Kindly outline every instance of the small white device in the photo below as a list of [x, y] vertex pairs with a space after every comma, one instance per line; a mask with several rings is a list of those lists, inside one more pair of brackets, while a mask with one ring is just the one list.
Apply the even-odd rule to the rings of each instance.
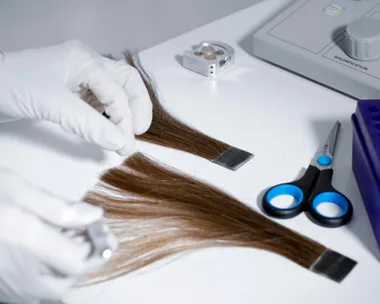
[[214, 77], [225, 70], [231, 66], [235, 63], [235, 52], [233, 48], [229, 45], [223, 42], [217, 41], [202, 41], [190, 49], [184, 51], [182, 63], [183, 67], [193, 71], [199, 74], [209, 77]]
[[253, 54], [257, 57], [355, 98], [360, 99], [373, 99], [380, 98], [380, 0], [297, 0], [290, 5], [258, 30], [253, 36]]

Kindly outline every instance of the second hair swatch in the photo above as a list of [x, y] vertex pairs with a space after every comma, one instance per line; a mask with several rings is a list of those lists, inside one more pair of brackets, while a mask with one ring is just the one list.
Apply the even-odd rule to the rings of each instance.
[[282, 256], [311, 271], [325, 276], [333, 281], [340, 282], [347, 276], [356, 265], [355, 261], [263, 216], [235, 198], [213, 186], [160, 163], [141, 153], [136, 153], [127, 159], [121, 166], [110, 169], [102, 175], [99, 182], [84, 198], [87, 203], [104, 206], [106, 219], [112, 232], [116, 234], [120, 242], [118, 250], [104, 268], [89, 278], [88, 282], [95, 283], [121, 276], [137, 270], [170, 256], [191, 250], [210, 247], [235, 246], [265, 250]]

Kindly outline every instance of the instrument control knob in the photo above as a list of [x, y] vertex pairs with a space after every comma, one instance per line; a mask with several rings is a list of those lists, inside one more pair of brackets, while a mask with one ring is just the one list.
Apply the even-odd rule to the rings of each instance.
[[370, 60], [374, 60], [380, 58], [380, 20], [369, 18], [362, 18], [354, 21], [347, 26], [345, 34], [345, 50], [346, 54], [354, 59], [363, 61]]

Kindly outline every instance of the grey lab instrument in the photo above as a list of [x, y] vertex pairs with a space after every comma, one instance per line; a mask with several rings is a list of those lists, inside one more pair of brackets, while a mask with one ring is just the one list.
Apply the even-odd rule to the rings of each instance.
[[257, 57], [305, 77], [318, 83], [358, 99], [372, 99], [380, 97], [380, 0], [297, 0], [260, 28], [253, 36], [253, 54]]

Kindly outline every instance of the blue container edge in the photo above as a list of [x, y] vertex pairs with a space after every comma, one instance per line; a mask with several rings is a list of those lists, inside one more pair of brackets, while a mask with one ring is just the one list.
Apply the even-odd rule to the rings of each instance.
[[362, 137], [361, 144], [366, 143], [365, 147], [366, 157], [371, 160], [372, 168], [378, 168], [376, 172], [372, 170], [377, 177], [380, 182], [380, 160], [376, 152], [376, 148], [371, 137], [371, 135], [362, 112], [364, 111], [362, 103], [365, 102], [373, 102], [378, 100], [362, 100], [359, 101], [354, 115], [357, 120], [356, 123], [356, 128], [360, 130], [361, 139]]
[[372, 227], [372, 229], [376, 239], [378, 247], [380, 248], [380, 186], [379, 177], [373, 169], [371, 157], [358, 122], [356, 114], [352, 114], [351, 120], [353, 125], [352, 162], [352, 168], [366, 211]]

